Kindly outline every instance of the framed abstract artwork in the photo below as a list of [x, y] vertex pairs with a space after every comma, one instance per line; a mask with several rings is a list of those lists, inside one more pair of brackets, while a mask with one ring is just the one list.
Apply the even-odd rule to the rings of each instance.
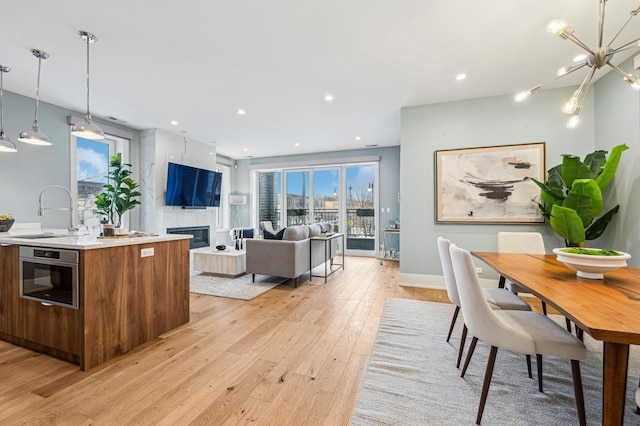
[[544, 221], [536, 203], [531, 200], [539, 200], [540, 188], [526, 177], [532, 177], [542, 182], [546, 181], [545, 154], [545, 142], [461, 149], [441, 150], [435, 152], [436, 190], [436, 222], [467, 223], [538, 223]]

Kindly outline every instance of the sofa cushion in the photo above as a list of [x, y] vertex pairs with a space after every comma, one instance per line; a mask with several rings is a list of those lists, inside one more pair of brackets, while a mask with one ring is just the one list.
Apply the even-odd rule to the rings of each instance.
[[309, 238], [317, 236], [322, 232], [322, 227], [318, 224], [311, 224], [313, 225], [308, 225], [309, 231]]
[[288, 228], [284, 228], [277, 232], [271, 232], [265, 229], [264, 228], [263, 233], [264, 239], [278, 240], [282, 240], [284, 235], [285, 231]]
[[303, 240], [309, 238], [309, 231], [308, 227], [303, 225], [295, 226], [285, 228], [285, 231], [283, 236], [283, 240], [296, 241]]

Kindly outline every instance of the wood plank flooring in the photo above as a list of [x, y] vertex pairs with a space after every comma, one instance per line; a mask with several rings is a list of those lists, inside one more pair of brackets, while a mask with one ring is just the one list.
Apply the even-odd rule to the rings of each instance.
[[444, 291], [399, 287], [397, 264], [369, 258], [346, 257], [346, 268], [331, 275], [325, 285], [324, 279], [303, 276], [298, 288], [283, 284], [250, 301], [245, 301], [195, 294], [191, 295], [190, 322], [124, 355], [86, 372], [80, 371], [77, 366], [0, 341], [0, 425], [36, 424], [41, 425], [240, 425], [244, 424], [273, 425], [347, 425], [355, 404], [361, 379], [375, 336], [385, 302], [391, 297], [449, 302]]

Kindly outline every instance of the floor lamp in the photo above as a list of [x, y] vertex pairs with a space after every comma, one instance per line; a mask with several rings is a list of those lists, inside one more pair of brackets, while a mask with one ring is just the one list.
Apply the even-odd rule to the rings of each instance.
[[240, 205], [245, 205], [246, 203], [246, 196], [244, 195], [230, 195], [230, 205], [234, 205], [237, 206], [236, 209], [234, 224], [233, 228], [237, 228], [239, 225], [239, 219]]

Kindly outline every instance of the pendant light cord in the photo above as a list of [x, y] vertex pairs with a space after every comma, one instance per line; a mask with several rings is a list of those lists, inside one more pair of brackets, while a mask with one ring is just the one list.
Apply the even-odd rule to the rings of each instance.
[[0, 135], [4, 135], [3, 124], [3, 76], [5, 72], [5, 68], [1, 66], [0, 67]]
[[86, 118], [87, 122], [91, 123], [91, 117], [89, 105], [90, 105], [89, 98], [90, 100], [90, 73], [89, 68], [90, 56], [90, 39], [88, 36], [86, 41], [87, 47], [87, 79], [86, 77], [87, 83], [87, 111]]
[[42, 54], [38, 54], [38, 75], [37, 79], [36, 96], [35, 117], [34, 122], [34, 126], [38, 127], [38, 122], [39, 100], [39, 90], [40, 82], [41, 66]]

